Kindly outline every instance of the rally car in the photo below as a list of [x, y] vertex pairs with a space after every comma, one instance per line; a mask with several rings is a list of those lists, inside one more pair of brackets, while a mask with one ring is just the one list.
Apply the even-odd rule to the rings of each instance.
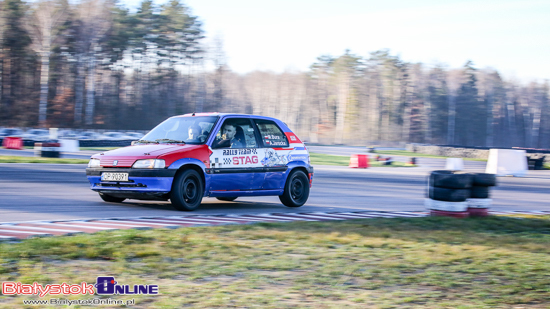
[[199, 207], [203, 197], [213, 197], [225, 201], [232, 201], [241, 196], [261, 196], [276, 195], [285, 206], [292, 207], [300, 207], [307, 201], [312, 183], [313, 171], [306, 146], [282, 121], [269, 117], [239, 114], [205, 113], [194, 113], [168, 118], [131, 146], [93, 155], [85, 171], [92, 190], [97, 192], [105, 202], [121, 202], [126, 199], [157, 200], [169, 200], [176, 209], [188, 212]]

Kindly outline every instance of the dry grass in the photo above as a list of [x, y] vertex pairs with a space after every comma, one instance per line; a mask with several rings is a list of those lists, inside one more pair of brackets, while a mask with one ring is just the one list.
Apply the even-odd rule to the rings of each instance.
[[[87, 235], [33, 239], [14, 244], [0, 244], [0, 281], [20, 281], [26, 283], [94, 282], [98, 275], [114, 275], [120, 284], [159, 284], [161, 294], [156, 296], [112, 296], [117, 299], [135, 299], [137, 307], [174, 308], [190, 307], [197, 308], [368, 308], [499, 308], [548, 308], [550, 296], [550, 277], [547, 272], [550, 264], [550, 217], [526, 218], [521, 219], [501, 217], [463, 220], [435, 217], [396, 219], [364, 219], [340, 222], [305, 222], [190, 228], [171, 230], [132, 230], [105, 232]], [[0, 308], [13, 308], [22, 306], [23, 296], [0, 296]]]

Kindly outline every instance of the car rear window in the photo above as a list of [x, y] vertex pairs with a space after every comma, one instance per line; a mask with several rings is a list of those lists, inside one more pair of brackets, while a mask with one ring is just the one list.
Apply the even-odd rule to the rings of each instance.
[[283, 131], [279, 128], [275, 122], [268, 120], [255, 119], [255, 122], [259, 130], [262, 141], [263, 147], [288, 147], [288, 141]]

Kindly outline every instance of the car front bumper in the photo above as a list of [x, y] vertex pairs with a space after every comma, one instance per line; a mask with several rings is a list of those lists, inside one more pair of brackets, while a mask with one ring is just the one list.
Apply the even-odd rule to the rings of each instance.
[[[86, 174], [92, 190], [99, 192], [110, 193], [129, 193], [133, 192], [138, 193], [156, 193], [156, 195], [161, 195], [170, 192], [172, 185], [173, 179], [178, 169], [143, 169], [121, 168], [86, 168]], [[128, 181], [101, 181], [101, 175], [104, 172], [128, 173]]]

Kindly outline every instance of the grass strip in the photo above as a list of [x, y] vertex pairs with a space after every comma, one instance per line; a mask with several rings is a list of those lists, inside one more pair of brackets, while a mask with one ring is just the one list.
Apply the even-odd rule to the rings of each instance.
[[57, 158], [34, 157], [14, 156], [0, 156], [0, 163], [39, 163], [62, 164], [86, 164], [90, 161], [87, 159], [79, 159]]
[[[310, 160], [312, 165], [326, 165], [345, 166], [349, 166], [350, 162], [350, 156], [333, 155], [317, 153], [309, 152]], [[403, 162], [393, 161], [391, 165], [384, 165], [385, 161], [375, 161], [372, 154], [369, 154], [369, 167], [412, 167], [417, 166]]]
[[[98, 275], [113, 275], [120, 284], [159, 284], [160, 295], [135, 295], [110, 297], [118, 299], [135, 299], [138, 308], [228, 308], [396, 308], [548, 308], [550, 296], [550, 276], [546, 273], [550, 262], [550, 217], [527, 217], [522, 219], [503, 217], [464, 219], [433, 217], [424, 218], [362, 219], [339, 222], [267, 223], [196, 228], [106, 231], [94, 234], [30, 239], [14, 244], [0, 243], [0, 281], [49, 284], [95, 282]], [[0, 308], [21, 307], [23, 299], [38, 299], [31, 296], [5, 296], [0, 296]], [[83, 296], [53, 296], [81, 300]]]
[[[0, 163], [47, 163], [70, 164], [79, 164], [88, 163], [89, 160], [79, 159], [57, 158], [29, 157], [17, 156], [0, 156]], [[349, 157], [345, 156], [328, 155], [315, 153], [310, 153], [310, 156], [312, 164], [323, 165], [328, 165], [349, 166]], [[393, 167], [414, 166], [403, 162], [393, 162], [392, 165], [386, 166], [382, 164], [385, 162], [370, 161], [369, 164], [373, 167]]]
[[[398, 150], [375, 150], [375, 153], [372, 153], [372, 155], [380, 154], [385, 155], [403, 156], [412, 157], [418, 157], [435, 158], [439, 158], [444, 159], [449, 157], [444, 156], [440, 156], [434, 155], [424, 154], [413, 152]], [[464, 160], [473, 161], [487, 161], [487, 159], [469, 158], [463, 158]]]

